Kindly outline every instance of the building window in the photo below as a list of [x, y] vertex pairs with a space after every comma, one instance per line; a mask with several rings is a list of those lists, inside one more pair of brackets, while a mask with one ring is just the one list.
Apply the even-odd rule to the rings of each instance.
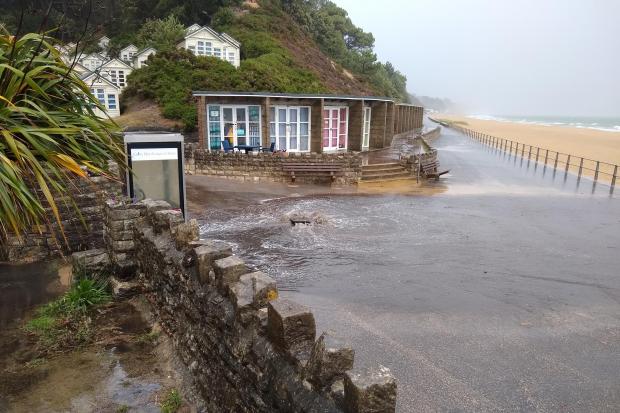
[[325, 107], [323, 114], [323, 147], [328, 150], [347, 149], [348, 131], [348, 107]]
[[105, 101], [105, 93], [104, 89], [91, 89], [92, 94], [94, 95], [101, 104], [105, 106], [106, 102]]
[[216, 48], [212, 49], [214, 50], [214, 57], [219, 58], [223, 57], [222, 56], [222, 53], [221, 48]]
[[119, 70], [118, 73], [118, 85], [116, 86], [123, 87], [125, 86], [125, 75], [123, 70]]
[[207, 56], [212, 56], [213, 52], [212, 51], [212, 43], [210, 42], [206, 42], [205, 45], [205, 51]]
[[197, 54], [201, 56], [204, 55], [205, 55], [205, 43], [202, 41], [198, 41], [197, 44]]
[[235, 62], [235, 53], [233, 52], [228, 52], [228, 61], [232, 64], [236, 63]]
[[114, 94], [108, 94], [108, 106], [107, 104], [108, 109], [113, 110], [114, 110], [117, 108], [116, 99], [116, 95]]
[[209, 140], [210, 144], [209, 146], [210, 150], [220, 150], [222, 137], [221, 130], [221, 126], [220, 119], [221, 121], [220, 105], [210, 105], [208, 106]]
[[194, 54], [196, 54], [196, 49], [194, 45], [189, 45], [188, 48], [188, 50]]

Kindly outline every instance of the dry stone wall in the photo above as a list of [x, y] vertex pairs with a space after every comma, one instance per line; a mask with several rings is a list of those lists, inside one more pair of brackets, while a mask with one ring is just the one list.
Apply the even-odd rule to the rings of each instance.
[[[127, 268], [134, 268], [164, 330], [172, 337], [176, 350], [192, 374], [195, 386], [206, 402], [205, 411], [235, 412], [394, 412], [396, 403], [396, 381], [386, 368], [357, 371], [353, 369], [354, 351], [332, 336], [323, 333], [317, 338], [314, 315], [307, 307], [279, 296], [275, 280], [262, 272], [252, 269], [241, 259], [233, 254], [231, 246], [222, 242], [199, 239], [197, 222], [185, 223], [180, 213], [164, 202], [146, 200], [138, 203], [108, 202], [105, 210], [107, 251], [112, 258], [109, 262], [132, 259]], [[91, 268], [89, 261], [107, 262], [102, 249], [89, 253], [77, 253], [75, 261], [85, 268]], [[131, 242], [131, 250], [125, 249], [118, 241]]]
[[[194, 144], [185, 144], [185, 171], [190, 174], [207, 175], [223, 177], [240, 180], [289, 182], [291, 180], [290, 173], [283, 171], [283, 166], [287, 163], [338, 163], [343, 165], [342, 174], [336, 177], [336, 182], [343, 184], [355, 184], [361, 179], [362, 159], [360, 154], [351, 152], [334, 154], [302, 153], [288, 153], [287, 155], [267, 153], [247, 154], [241, 152], [225, 153], [220, 151], [212, 152], [200, 149]], [[330, 181], [330, 176], [319, 177], [315, 175], [301, 173], [296, 175], [296, 181], [311, 183]]]
[[[78, 212], [71, 204], [66, 204], [62, 198], [55, 197], [58, 206], [62, 224], [68, 242], [67, 246], [61, 237], [55, 239], [49, 231], [49, 227], [58, 233], [59, 226], [53, 216], [51, 208], [47, 208], [47, 215], [50, 221], [49, 226], [43, 225], [33, 228], [24, 236], [20, 238], [14, 235], [10, 236], [6, 239], [0, 238], [0, 261], [23, 262], [34, 262], [76, 251], [103, 246], [103, 201], [110, 197], [120, 197], [122, 192], [122, 183], [102, 177], [91, 177], [89, 181], [79, 179], [73, 180], [73, 196]], [[39, 196], [44, 199], [41, 192]]]

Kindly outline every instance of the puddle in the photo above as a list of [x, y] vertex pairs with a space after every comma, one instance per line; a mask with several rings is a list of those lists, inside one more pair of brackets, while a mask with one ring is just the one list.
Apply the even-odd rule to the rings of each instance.
[[59, 296], [68, 288], [71, 278], [71, 272], [70, 265], [62, 261], [48, 261], [36, 263], [19, 265], [0, 263], [0, 331], [8, 325], [11, 321], [22, 318], [30, 308], [49, 301]]

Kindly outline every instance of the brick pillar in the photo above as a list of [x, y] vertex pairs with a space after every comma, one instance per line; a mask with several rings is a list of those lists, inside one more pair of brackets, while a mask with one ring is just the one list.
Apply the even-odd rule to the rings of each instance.
[[374, 149], [381, 148], [383, 143], [384, 136], [387, 106], [386, 102], [377, 102], [372, 108], [372, 114], [370, 132], [370, 137], [369, 148]]
[[201, 96], [196, 99], [197, 109], [198, 125], [199, 143], [199, 147], [204, 150], [206, 148], [207, 138], [207, 130], [206, 107], [206, 98], [203, 96]]
[[394, 133], [394, 116], [395, 106], [396, 106], [394, 102], [386, 102], [386, 112], [385, 129], [384, 134], [383, 147], [390, 146], [393, 139]]
[[270, 147], [270, 110], [271, 102], [269, 97], [265, 97], [261, 103], [261, 118], [262, 123], [261, 132], [261, 146], [268, 148]]
[[361, 151], [362, 147], [363, 125], [363, 120], [364, 100], [359, 100], [354, 102], [349, 108], [349, 118], [348, 141], [348, 150], [357, 151]]
[[324, 101], [322, 98], [316, 100], [311, 107], [311, 131], [310, 135], [311, 137], [310, 148], [311, 152], [322, 153], [323, 151], [322, 135], [323, 129], [323, 111]]

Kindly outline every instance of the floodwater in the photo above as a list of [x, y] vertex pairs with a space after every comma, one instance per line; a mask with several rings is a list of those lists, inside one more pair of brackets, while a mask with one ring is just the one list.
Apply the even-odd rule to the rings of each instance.
[[84, 347], [55, 354], [40, 354], [32, 337], [21, 328], [35, 308], [60, 296], [69, 287], [71, 280], [71, 268], [62, 260], [22, 265], [0, 264], [0, 412], [31, 413], [74, 412], [78, 413], [126, 411], [159, 412], [161, 400], [170, 388], [186, 388], [187, 379], [172, 352], [172, 345], [168, 339], [160, 337], [156, 343], [142, 339], [153, 327], [147, 322], [148, 306], [139, 299], [113, 303], [98, 309], [92, 315], [95, 342]]
[[11, 322], [24, 316], [29, 309], [37, 305], [47, 302], [63, 293], [69, 286], [71, 273], [68, 265], [59, 261], [51, 261], [20, 265], [0, 263], [0, 331]]
[[[442, 191], [432, 196], [300, 196], [289, 198], [257, 192], [243, 199], [238, 193], [246, 189], [230, 181], [228, 191], [238, 197], [227, 205], [216, 200], [227, 196], [222, 191], [200, 195], [219, 206], [199, 213], [204, 237], [229, 241], [246, 261], [275, 277], [283, 294], [313, 308], [319, 329], [330, 330], [355, 346], [357, 366], [382, 364], [390, 368], [399, 381], [398, 411], [620, 411], [620, 202], [607, 186], [500, 153], [447, 129], [432, 145], [438, 148], [442, 168], [451, 170], [439, 183], [429, 182], [429, 186], [442, 186]], [[320, 224], [291, 226], [287, 217], [292, 212], [318, 213], [323, 218]]]

